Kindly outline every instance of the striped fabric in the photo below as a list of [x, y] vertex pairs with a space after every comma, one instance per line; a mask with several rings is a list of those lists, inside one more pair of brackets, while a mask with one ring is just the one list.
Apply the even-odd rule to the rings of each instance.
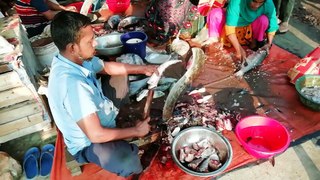
[[41, 13], [48, 11], [49, 10], [48, 6], [45, 1], [46, 0], [16, 0], [15, 7], [16, 11], [20, 17], [21, 20], [23, 25], [24, 25], [27, 30], [29, 37], [31, 37], [41, 33], [42, 32], [44, 27], [49, 24], [50, 21]]

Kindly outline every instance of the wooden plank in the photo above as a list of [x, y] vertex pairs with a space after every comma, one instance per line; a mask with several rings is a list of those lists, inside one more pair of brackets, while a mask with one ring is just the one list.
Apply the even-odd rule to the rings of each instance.
[[2, 136], [0, 136], [0, 144], [11, 140], [14, 139], [30, 134], [35, 132], [42, 131], [40, 130], [51, 128], [51, 124], [50, 121], [46, 120], [32, 126], [22, 129], [19, 130], [15, 132]]
[[0, 111], [0, 125], [11, 122], [15, 120], [35, 114], [43, 111], [41, 104], [41, 103], [38, 102], [34, 100], [29, 100], [31, 101], [28, 101], [16, 104], [6, 108], [1, 108]]
[[11, 105], [26, 101], [34, 99], [34, 96], [31, 90], [24, 86], [19, 87], [15, 88], [9, 90], [0, 92], [0, 108], [7, 107]]
[[148, 135], [142, 138], [139, 138], [135, 140], [127, 140], [131, 143], [133, 143], [140, 147], [141, 146], [143, 146], [154, 142], [160, 138], [161, 132], [156, 132], [150, 135]]
[[43, 121], [43, 114], [42, 112], [40, 113], [34, 114], [30, 116], [25, 117], [15, 121], [1, 125], [0, 128], [0, 136], [3, 136], [19, 130], [25, 128], [32, 126]]
[[16, 72], [12, 71], [10, 72], [8, 72], [0, 75], [0, 91], [3, 91], [17, 87], [22, 86], [23, 84], [19, 77], [19, 76]]

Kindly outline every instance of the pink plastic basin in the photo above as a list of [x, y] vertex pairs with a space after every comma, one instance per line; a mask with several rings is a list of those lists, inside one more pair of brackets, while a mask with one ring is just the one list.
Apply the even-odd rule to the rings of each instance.
[[268, 158], [281, 153], [285, 151], [288, 147], [291, 141], [289, 134], [286, 128], [281, 124], [277, 121], [273, 119], [268, 117], [258, 116], [249, 116], [242, 119], [238, 123], [235, 129], [236, 135], [240, 143], [247, 152], [252, 155], [258, 158]]

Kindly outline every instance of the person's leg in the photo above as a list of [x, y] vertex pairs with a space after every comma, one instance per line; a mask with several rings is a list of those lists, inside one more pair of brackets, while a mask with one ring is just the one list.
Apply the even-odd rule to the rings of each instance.
[[209, 13], [207, 17], [207, 24], [198, 34], [194, 39], [192, 39], [193, 42], [200, 43], [202, 46], [207, 45], [208, 45], [214, 42], [218, 42], [218, 39], [221, 37], [224, 25], [225, 25], [225, 10], [224, 10], [221, 8], [213, 8]]
[[281, 16], [279, 16], [279, 19], [283, 22], [288, 22], [291, 16], [294, 6], [295, 0], [282, 0], [281, 5], [280, 11]]
[[279, 18], [281, 21], [279, 28], [279, 32], [282, 33], [284, 33], [288, 31], [289, 29], [289, 20], [292, 14], [292, 13], [294, 6], [295, 0], [282, 0], [283, 3], [281, 5], [281, 16], [279, 16]]
[[250, 48], [255, 50], [261, 47], [262, 46], [265, 38], [265, 34], [267, 29], [268, 29], [269, 25], [269, 21], [267, 16], [265, 15], [261, 15], [251, 24], [252, 32], [252, 43], [250, 44]]
[[209, 13], [209, 14], [207, 17], [207, 24], [209, 33], [209, 37], [214, 37], [218, 38], [221, 36], [223, 28], [225, 24], [225, 10], [224, 10], [221, 8], [213, 8]]
[[96, 164], [106, 170], [116, 174], [120, 176], [127, 177], [133, 174], [139, 174], [143, 169], [138, 154], [139, 148], [134, 144], [130, 144], [126, 141], [115, 141], [104, 143], [94, 143], [84, 149], [78, 153], [75, 157], [78, 161], [82, 159], [84, 161]]
[[268, 29], [269, 25], [269, 21], [267, 16], [266, 15], [263, 15], [259, 16], [256, 20], [252, 22], [251, 27], [252, 25], [252, 35], [253, 39], [257, 40], [258, 41], [263, 41], [265, 37], [266, 30]]

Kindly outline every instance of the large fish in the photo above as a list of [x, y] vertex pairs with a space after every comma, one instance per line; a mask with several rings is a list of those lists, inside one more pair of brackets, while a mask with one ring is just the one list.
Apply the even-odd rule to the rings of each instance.
[[119, 24], [121, 20], [121, 16], [119, 15], [114, 15], [110, 17], [105, 25], [105, 28], [113, 29], [113, 30], [117, 29], [118, 25]]
[[240, 77], [242, 77], [245, 73], [249, 71], [255, 67], [261, 64], [264, 59], [265, 59], [268, 54], [269, 53], [265, 50], [258, 50], [247, 57], [245, 61], [242, 63], [241, 68], [238, 72], [235, 73], [235, 76]]
[[121, 32], [125, 30], [123, 29], [128, 29], [128, 28], [136, 26], [140, 26], [140, 22], [146, 18], [143, 17], [129, 16], [121, 20], [120, 21], [118, 25], [118, 31]]

